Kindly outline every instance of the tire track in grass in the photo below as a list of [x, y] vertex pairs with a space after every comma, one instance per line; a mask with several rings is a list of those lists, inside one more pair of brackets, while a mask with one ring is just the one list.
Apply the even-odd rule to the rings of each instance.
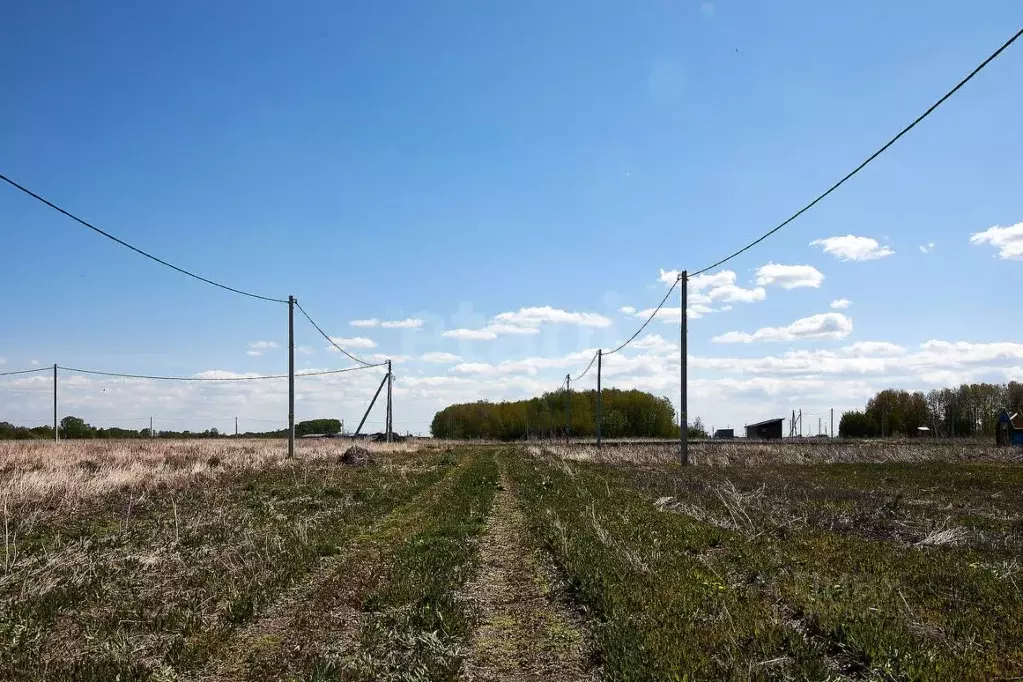
[[467, 587], [463, 598], [472, 603], [479, 620], [462, 673], [462, 680], [475, 682], [518, 681], [581, 681], [595, 678], [591, 663], [592, 644], [580, 618], [559, 603], [543, 556], [532, 546], [525, 529], [525, 519], [510, 482], [502, 470], [501, 482], [480, 547], [480, 571]]
[[308, 579], [293, 587], [259, 619], [237, 633], [226, 654], [203, 670], [196, 680], [274, 680], [294, 679], [316, 667], [314, 662], [324, 658], [337, 658], [351, 653], [356, 643], [361, 621], [361, 607], [365, 595], [387, 580], [388, 564], [398, 546], [427, 522], [430, 511], [464, 471], [467, 461], [449, 469], [443, 477], [379, 520], [332, 556], [326, 557]]

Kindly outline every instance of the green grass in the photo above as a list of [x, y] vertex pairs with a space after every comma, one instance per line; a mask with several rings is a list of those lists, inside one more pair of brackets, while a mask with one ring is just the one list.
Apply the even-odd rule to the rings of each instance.
[[356, 532], [440, 478], [446, 468], [436, 465], [437, 456], [427, 456], [408, 468], [388, 467], [345, 468], [323, 461], [241, 474], [225, 474], [218, 485], [149, 491], [141, 500], [137, 491], [124, 491], [84, 505], [80, 512], [36, 527], [18, 542], [18, 559], [0, 582], [0, 668], [9, 679], [143, 679], [162, 671], [185, 671], [195, 669], [218, 652], [233, 632], [252, 620], [288, 586], [300, 579], [324, 557], [339, 552]]

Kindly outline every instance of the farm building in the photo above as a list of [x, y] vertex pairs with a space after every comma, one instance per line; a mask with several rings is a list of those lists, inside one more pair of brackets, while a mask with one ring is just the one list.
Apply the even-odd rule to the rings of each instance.
[[996, 431], [996, 445], [1023, 445], [1023, 414], [1017, 413], [1010, 415], [1007, 410], [1003, 410], [1000, 414]]
[[730, 429], [718, 429], [714, 432], [713, 437], [715, 439], [734, 439], [734, 429], [728, 428]]
[[782, 430], [783, 418], [775, 418], [752, 424], [746, 425], [746, 437], [752, 439], [782, 439]]

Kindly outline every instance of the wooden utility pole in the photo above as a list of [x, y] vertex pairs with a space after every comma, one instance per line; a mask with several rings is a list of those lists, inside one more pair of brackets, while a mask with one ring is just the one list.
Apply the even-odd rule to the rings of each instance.
[[295, 455], [295, 424], [294, 401], [295, 396], [294, 383], [294, 307], [296, 300], [294, 297], [289, 295], [288, 301], [289, 315], [289, 368], [288, 389], [289, 393], [288, 402], [288, 457], [292, 459]]
[[687, 272], [683, 271], [679, 274], [680, 288], [680, 325], [681, 383], [680, 406], [680, 463], [684, 466], [689, 464], [688, 445], [687, 391], [687, 316], [686, 312], [687, 296]]
[[830, 413], [830, 424], [831, 422], [830, 429], [830, 434], [831, 438], [834, 438], [834, 410], [835, 409], [831, 408]]
[[58, 388], [58, 382], [57, 375], [58, 367], [56, 363], [53, 366], [53, 417], [54, 439], [55, 442], [59, 442], [58, 411], [58, 398], [57, 394]]
[[385, 419], [386, 423], [386, 442], [390, 443], [392, 439], [392, 384], [393, 380], [392, 371], [392, 363], [390, 359], [387, 362], [387, 398], [386, 415]]
[[598, 451], [602, 443], [601, 430], [602, 414], [601, 416], [602, 406], [601, 378], [602, 366], [602, 349], [599, 348], [597, 356], [597, 384], [596, 407], [596, 435]]
[[565, 420], [565, 434], [566, 446], [570, 444], [571, 421], [571, 403], [572, 399], [571, 388], [571, 374], [566, 374], [566, 398], [565, 411], [566, 415]]

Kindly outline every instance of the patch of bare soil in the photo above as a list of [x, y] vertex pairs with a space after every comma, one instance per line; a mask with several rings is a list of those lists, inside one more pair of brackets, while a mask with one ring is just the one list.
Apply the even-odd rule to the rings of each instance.
[[496, 496], [487, 530], [480, 544], [480, 570], [475, 579], [467, 585], [464, 597], [474, 603], [479, 622], [462, 670], [462, 680], [475, 682], [504, 681], [578, 681], [596, 679], [592, 643], [582, 618], [568, 606], [554, 586], [551, 567], [529, 541], [522, 512], [506, 480], [502, 476], [502, 485]]

